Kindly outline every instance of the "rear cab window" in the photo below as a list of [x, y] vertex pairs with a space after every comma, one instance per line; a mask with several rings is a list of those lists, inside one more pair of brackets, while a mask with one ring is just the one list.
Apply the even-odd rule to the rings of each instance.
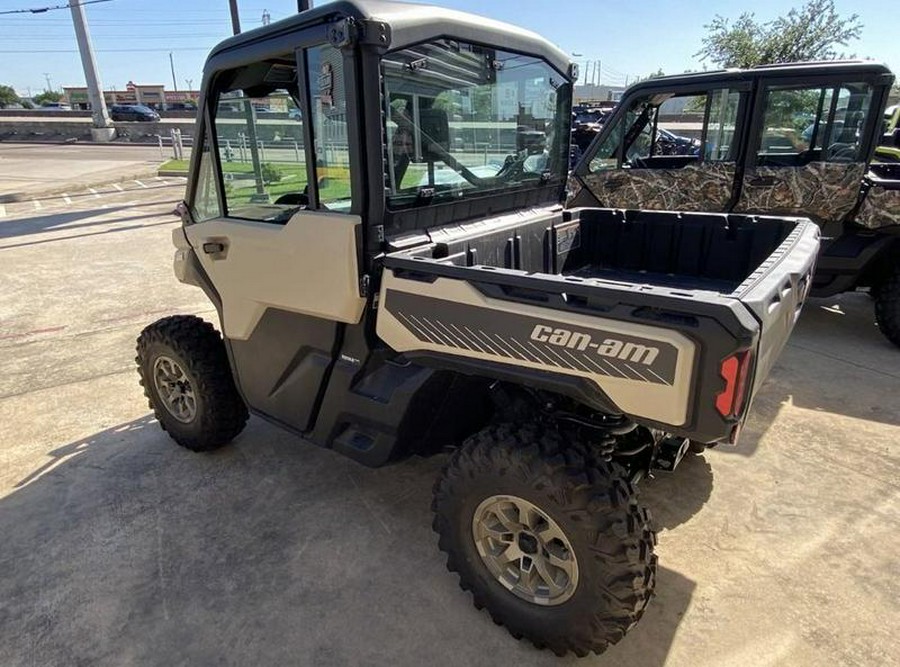
[[539, 58], [449, 39], [440, 39], [387, 54], [383, 60], [383, 86], [382, 109], [386, 143], [385, 168], [388, 209], [397, 210], [563, 183], [567, 174], [570, 111], [566, 95], [557, 95], [558, 88], [567, 84], [565, 77]]

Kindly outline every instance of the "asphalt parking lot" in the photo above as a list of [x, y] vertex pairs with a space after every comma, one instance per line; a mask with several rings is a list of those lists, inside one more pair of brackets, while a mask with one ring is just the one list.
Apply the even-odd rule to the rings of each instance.
[[900, 538], [900, 353], [877, 333], [866, 294], [809, 303], [795, 334], [757, 402], [739, 445], [686, 460], [674, 475], [658, 477], [642, 487], [660, 533], [658, 594], [638, 627], [602, 657], [560, 659], [517, 642], [474, 607], [445, 568], [430, 527], [430, 488], [442, 459], [414, 459], [380, 470], [369, 470], [254, 419], [232, 446], [209, 456], [190, 453], [173, 445], [150, 417], [133, 369], [134, 339], [144, 325], [168, 312], [215, 315], [200, 291], [176, 283], [171, 271], [170, 231], [178, 222], [169, 213], [184, 188], [180, 179], [150, 179], [8, 204], [0, 223], [0, 664], [6, 665], [442, 665], [791, 666], [899, 664]]

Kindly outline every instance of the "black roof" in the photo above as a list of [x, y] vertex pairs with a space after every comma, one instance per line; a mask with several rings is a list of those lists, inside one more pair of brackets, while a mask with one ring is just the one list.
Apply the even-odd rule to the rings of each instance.
[[681, 85], [706, 85], [720, 81], [727, 82], [744, 80], [749, 81], [758, 76], [796, 78], [834, 75], [845, 77], [852, 74], [866, 77], [886, 75], [893, 76], [891, 70], [884, 64], [876, 61], [858, 60], [832, 60], [788, 63], [765, 65], [744, 69], [736, 68], [663, 76], [645, 80], [631, 86], [629, 92], [669, 85], [674, 81]]
[[318, 5], [311, 9], [265, 26], [244, 32], [221, 42], [210, 52], [209, 59], [232, 50], [307, 27], [347, 18], [363, 21], [371, 20], [382, 21], [390, 26], [390, 49], [402, 48], [409, 45], [442, 36], [451, 36], [457, 39], [493, 45], [503, 49], [536, 55], [543, 58], [563, 73], [568, 70], [570, 60], [564, 52], [536, 33], [502, 22], [471, 14], [435, 6], [382, 0], [338, 0]]

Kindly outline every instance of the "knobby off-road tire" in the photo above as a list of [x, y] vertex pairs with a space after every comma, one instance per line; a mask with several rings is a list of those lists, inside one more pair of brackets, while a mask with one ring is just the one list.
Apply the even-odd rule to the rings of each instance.
[[171, 316], [159, 320], [144, 329], [137, 340], [137, 368], [149, 404], [161, 426], [179, 445], [195, 451], [210, 451], [224, 446], [240, 433], [248, 419], [248, 411], [235, 386], [223, 341], [212, 325], [194, 316]]
[[873, 291], [875, 302], [875, 314], [877, 325], [885, 337], [900, 348], [900, 269], [895, 269], [886, 280]]
[[[504, 625], [516, 639], [527, 638], [538, 648], [548, 648], [561, 656], [571, 651], [580, 656], [601, 652], [621, 639], [640, 618], [651, 597], [656, 577], [655, 535], [650, 526], [650, 514], [636, 503], [636, 493], [620, 466], [594, 458], [583, 444], [564, 441], [557, 432], [535, 425], [501, 425], [488, 428], [468, 439], [446, 464], [434, 487], [434, 529], [439, 535], [439, 546], [447, 555], [447, 568], [459, 574], [461, 588], [471, 591], [476, 608], [486, 607], [495, 622]], [[485, 541], [476, 542], [477, 518], [498, 497], [506, 521], [515, 522], [517, 506], [536, 507], [531, 525], [537, 523], [541, 541], [552, 532], [563, 536], [552, 549], [568, 558], [560, 543], [569, 548], [574, 561], [573, 572], [554, 573], [558, 589], [561, 582], [570, 584], [561, 596], [527, 600], [512, 587], [517, 577], [528, 578], [522, 563], [496, 576], [483, 556]], [[515, 545], [532, 552], [549, 542], [520, 541]], [[509, 556], [500, 543], [501, 561]], [[504, 543], [509, 541], [509, 533], [501, 538]], [[509, 497], [513, 504], [504, 504]]]

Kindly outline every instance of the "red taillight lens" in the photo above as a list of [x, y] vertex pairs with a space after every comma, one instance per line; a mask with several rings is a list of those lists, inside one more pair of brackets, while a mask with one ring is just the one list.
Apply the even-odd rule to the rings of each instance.
[[717, 394], [715, 403], [717, 411], [724, 417], [729, 418], [739, 415], [743, 404], [749, 375], [751, 356], [750, 351], [743, 351], [730, 356], [723, 360], [720, 366], [720, 374], [725, 382], [725, 388]]

